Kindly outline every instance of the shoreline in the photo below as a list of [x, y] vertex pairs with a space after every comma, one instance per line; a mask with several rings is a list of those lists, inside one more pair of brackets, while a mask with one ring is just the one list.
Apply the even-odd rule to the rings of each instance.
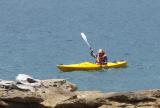
[[0, 87], [0, 107], [5, 108], [159, 108], [160, 106], [160, 89], [147, 90], [143, 90], [127, 92], [111, 92], [91, 91], [77, 91], [77, 86], [74, 84], [64, 79], [51, 79], [47, 80], [40, 80], [41, 82], [41, 86], [36, 88], [35, 87], [35, 91], [26, 90], [14, 89], [10, 89], [2, 87]]

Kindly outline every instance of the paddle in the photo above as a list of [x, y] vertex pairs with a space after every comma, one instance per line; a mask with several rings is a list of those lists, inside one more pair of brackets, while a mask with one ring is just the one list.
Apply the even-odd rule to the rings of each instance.
[[[93, 51], [93, 50], [87, 39], [86, 35], [83, 33], [81, 33], [81, 35], [83, 39], [88, 46], [91, 51]], [[106, 66], [101, 65], [99, 65], [103, 68], [102, 69]]]
[[81, 35], [83, 39], [88, 46], [91, 51], [93, 51], [93, 50], [87, 39], [86, 35], [83, 33], [81, 33]]

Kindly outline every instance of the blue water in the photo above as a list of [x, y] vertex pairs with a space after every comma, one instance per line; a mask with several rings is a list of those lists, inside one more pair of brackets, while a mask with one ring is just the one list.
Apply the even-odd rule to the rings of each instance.
[[[113, 91], [125, 91], [160, 88], [160, 56], [160, 12], [159, 14], [160, 6], [160, 1], [158, 0], [114, 0], [45, 0], [1, 0], [0, 3], [0, 79], [14, 80], [16, 75], [21, 73], [27, 74], [39, 79], [64, 78], [76, 84], [80, 90], [90, 90]], [[90, 61], [94, 62], [93, 58], [90, 57], [88, 48], [81, 38], [80, 33], [85, 32], [90, 43], [94, 49], [104, 48], [108, 55], [109, 61], [120, 60], [127, 60], [129, 64], [128, 68], [115, 69], [91, 72], [75, 72], [61, 73], [56, 67], [57, 64], [66, 64], [77, 63], [85, 61]]]

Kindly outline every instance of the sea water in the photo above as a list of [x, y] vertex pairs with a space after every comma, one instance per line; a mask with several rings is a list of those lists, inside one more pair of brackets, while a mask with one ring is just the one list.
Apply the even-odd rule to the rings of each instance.
[[[17, 75], [21, 73], [26, 74], [38, 79], [42, 79], [63, 78], [76, 84], [79, 90], [90, 90], [113, 91], [125, 91], [160, 88], [160, 46], [160, 1], [158, 0], [134, 0], [132, 1], [126, 0], [55, 0], [1, 0], [0, 3], [0, 79], [14, 80]], [[126, 68], [103, 70], [105, 71], [97, 71], [89, 72], [77, 71], [64, 73], [59, 71], [55, 66], [59, 64], [65, 64], [78, 63], [86, 61], [96, 62], [90, 55], [90, 52], [87, 46], [80, 36], [81, 31], [85, 33], [89, 42], [96, 52], [99, 48], [103, 48], [107, 53], [109, 61], [122, 60], [128, 60], [128, 67]]]

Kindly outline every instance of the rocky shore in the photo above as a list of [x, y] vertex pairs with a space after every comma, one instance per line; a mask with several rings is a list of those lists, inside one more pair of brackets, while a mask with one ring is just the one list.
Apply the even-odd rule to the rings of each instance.
[[160, 90], [146, 90], [142, 91], [130, 92], [114, 93], [116, 92], [108, 93], [103, 93], [99, 91], [76, 91], [77, 88], [76, 85], [69, 82], [64, 79], [51, 79], [49, 80], [42, 80], [41, 82], [41, 86], [37, 88], [36, 87], [34, 91], [15, 89], [0, 87], [0, 108], [160, 108]]

